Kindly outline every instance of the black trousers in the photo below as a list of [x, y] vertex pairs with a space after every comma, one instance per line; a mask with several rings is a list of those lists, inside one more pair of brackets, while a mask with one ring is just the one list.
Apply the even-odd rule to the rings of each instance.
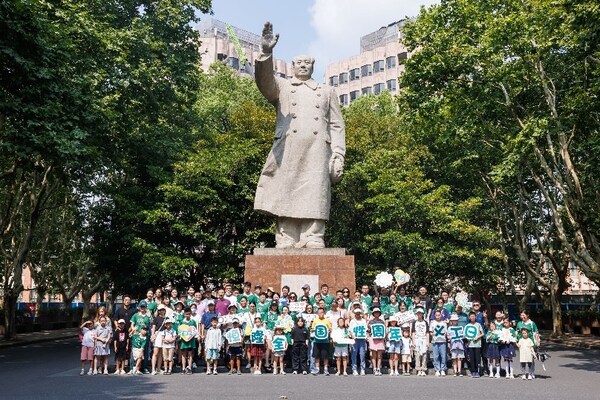
[[308, 372], [307, 358], [308, 350], [308, 346], [304, 343], [294, 343], [292, 347], [292, 370], [301, 373], [304, 371]]
[[480, 373], [481, 353], [481, 348], [479, 347], [474, 347], [476, 348], [469, 347], [469, 363], [470, 371]]

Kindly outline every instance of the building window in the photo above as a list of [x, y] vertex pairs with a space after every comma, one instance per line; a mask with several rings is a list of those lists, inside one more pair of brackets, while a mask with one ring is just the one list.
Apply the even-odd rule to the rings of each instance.
[[397, 81], [396, 79], [392, 79], [387, 81], [387, 90], [392, 91], [396, 91], [397, 89]]
[[344, 72], [344, 73], [339, 74], [339, 84], [344, 84], [348, 82], [348, 73]]
[[227, 57], [226, 55], [222, 53], [218, 53], [217, 55], [217, 59], [218, 61], [222, 61], [226, 59]]
[[372, 75], [372, 66], [369, 64], [365, 65], [364, 64], [361, 68], [361, 77], [364, 77]]
[[360, 92], [357, 90], [350, 92], [350, 102], [354, 101], [355, 100], [360, 96]]
[[389, 69], [396, 67], [396, 57], [392, 56], [386, 58], [386, 68]]
[[383, 83], [378, 83], [373, 86], [373, 92], [376, 96], [385, 90], [385, 84]]
[[361, 94], [364, 95], [368, 95], [372, 94], [372, 87], [364, 87], [363, 89], [362, 87]]
[[339, 79], [340, 78], [336, 75], [329, 77], [329, 85], [335, 87], [339, 86], [338, 85]]
[[343, 105], [348, 105], [348, 96], [347, 94], [343, 94], [339, 96], [340, 104]]
[[355, 69], [350, 70], [350, 81], [358, 80], [360, 77], [360, 73], [359, 68], [355, 68]]
[[373, 63], [373, 69], [374, 73], [384, 71], [384, 60], [378, 60]]
[[408, 57], [408, 56], [407, 52], [401, 52], [403, 53], [399, 53], [397, 57], [398, 57], [398, 64], [400, 65], [404, 63], [404, 62]]

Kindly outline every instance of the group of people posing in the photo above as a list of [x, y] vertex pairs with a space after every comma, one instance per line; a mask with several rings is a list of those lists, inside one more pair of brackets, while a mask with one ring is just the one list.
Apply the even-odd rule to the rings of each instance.
[[81, 376], [85, 374], [86, 363], [90, 363], [87, 374], [108, 374], [108, 355], [115, 353], [115, 374], [143, 374], [171, 374], [175, 369], [184, 374], [193, 374], [204, 359], [208, 376], [218, 374], [219, 360], [225, 361], [228, 374], [242, 374], [244, 364], [247, 371], [257, 375], [264, 373], [329, 375], [335, 361], [335, 375], [365, 375], [369, 368], [375, 376], [381, 376], [384, 356], [388, 359], [387, 373], [392, 376], [411, 375], [426, 376], [428, 372], [427, 360], [431, 358], [435, 376], [447, 376], [449, 356], [452, 362], [452, 371], [455, 376], [463, 376], [467, 366], [472, 377], [480, 377], [486, 368], [490, 378], [515, 377], [514, 365], [517, 349], [522, 379], [534, 379], [535, 356], [539, 343], [538, 329], [526, 311], [521, 311], [519, 322], [512, 321], [499, 310], [493, 319], [488, 319], [479, 302], [459, 303], [451, 300], [447, 291], [442, 291], [439, 298], [433, 300], [422, 286], [414, 296], [407, 295], [405, 286], [397, 286], [394, 290], [380, 289], [374, 295], [366, 284], [352, 294], [347, 287], [331, 294], [326, 283], [314, 294], [307, 283], [299, 296], [284, 285], [280, 293], [246, 282], [240, 292], [227, 284], [215, 291], [197, 291], [192, 288], [181, 294], [173, 288], [168, 295], [160, 289], [147, 291], [146, 297], [134, 308], [128, 295], [123, 296], [123, 302], [111, 321], [104, 307], [99, 307], [95, 318], [82, 324]]

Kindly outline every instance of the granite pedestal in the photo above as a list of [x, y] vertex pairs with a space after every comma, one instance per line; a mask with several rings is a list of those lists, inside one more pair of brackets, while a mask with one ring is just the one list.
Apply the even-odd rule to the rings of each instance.
[[322, 284], [327, 284], [330, 289], [330, 294], [334, 294], [335, 290], [348, 287], [352, 292], [355, 288], [355, 273], [354, 256], [345, 254], [345, 248], [299, 249], [256, 248], [252, 255], [246, 255], [244, 280], [250, 282], [254, 285], [260, 284], [265, 292], [268, 287], [272, 287], [276, 292], [280, 292], [282, 286], [288, 285], [291, 291], [297, 292], [299, 300], [303, 293], [301, 287], [307, 283], [311, 286], [311, 293], [316, 293]]

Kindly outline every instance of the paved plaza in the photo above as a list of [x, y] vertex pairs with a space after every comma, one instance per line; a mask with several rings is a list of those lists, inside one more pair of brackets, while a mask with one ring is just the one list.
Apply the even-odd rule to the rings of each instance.
[[489, 393], [496, 393], [495, 398], [512, 399], [600, 399], [600, 350], [568, 347], [556, 344], [548, 344], [544, 348], [553, 357], [546, 362], [546, 372], [538, 365], [537, 378], [532, 381], [482, 378], [478, 379], [448, 376], [437, 378], [433, 376], [421, 377], [397, 377], [368, 375], [364, 377], [310, 376], [275, 376], [267, 374], [257, 376], [246, 373], [240, 376], [229, 376], [223, 373], [217, 376], [209, 376], [199, 373], [190, 376], [177, 374], [169, 376], [79, 376], [79, 342], [71, 338], [0, 349], [0, 380], [3, 399], [86, 399], [90, 398], [147, 399], [220, 399], [346, 399], [457, 399], [485, 398]]

